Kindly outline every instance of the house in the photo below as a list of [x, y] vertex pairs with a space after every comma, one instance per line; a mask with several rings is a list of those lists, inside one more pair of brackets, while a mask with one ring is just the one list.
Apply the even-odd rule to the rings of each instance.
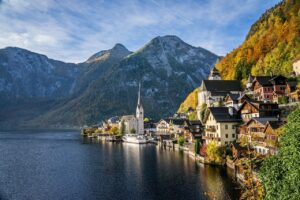
[[277, 130], [285, 124], [286, 123], [280, 120], [276, 120], [278, 121], [268, 121], [266, 125], [265, 126], [264, 132], [265, 134], [265, 142], [268, 149], [269, 154], [273, 155], [277, 154], [279, 145], [279, 136]]
[[251, 89], [252, 89], [254, 95], [256, 100], [265, 101], [272, 101], [273, 99], [273, 86], [271, 82], [269, 80], [273, 77], [269, 76], [258, 76], [256, 77], [255, 77], [252, 83]]
[[156, 125], [156, 134], [159, 135], [165, 135], [170, 134], [169, 127], [170, 129], [170, 119], [161, 119]]
[[[238, 141], [242, 142], [246, 140], [250, 147], [254, 149], [257, 153], [259, 153], [263, 155], [269, 154], [275, 151], [275, 146], [278, 142], [278, 138], [274, 138], [274, 132], [273, 132], [269, 129], [276, 126], [279, 127], [279, 126], [282, 122], [281, 120], [275, 117], [254, 117], [247, 122], [239, 126], [237, 131], [238, 135]], [[273, 139], [270, 141], [267, 140], [267, 135]], [[269, 126], [269, 128], [266, 127]], [[274, 141], [274, 143], [271, 142]], [[271, 128], [270, 126], [271, 123]]]
[[298, 58], [294, 61], [293, 66], [293, 71], [295, 72], [296, 76], [300, 76], [300, 58]]
[[144, 127], [145, 131], [148, 136], [153, 136], [156, 132], [156, 124], [152, 121], [154, 120], [150, 120], [146, 122], [144, 122]]
[[191, 143], [197, 140], [201, 141], [202, 139], [202, 135], [204, 128], [200, 120], [187, 120], [185, 123], [185, 131], [184, 136], [186, 140], [187, 141]]
[[112, 117], [107, 120], [107, 123], [111, 126], [118, 126], [120, 119], [120, 117], [116, 116]]
[[176, 118], [170, 118], [169, 129], [170, 133], [176, 137], [177, 138], [178, 136], [182, 136], [184, 133], [184, 125], [186, 121], [186, 119]]
[[283, 76], [280, 75], [275, 77], [271, 79], [270, 80], [270, 81], [273, 85], [273, 102], [279, 103], [277, 102], [279, 102], [279, 98], [286, 96], [285, 90], [286, 92], [286, 82], [287, 78]]
[[289, 99], [289, 102], [296, 102], [300, 101], [300, 92], [297, 88], [297, 86], [298, 82], [296, 81], [289, 81], [291, 82], [287, 82], [286, 88], [285, 92]]
[[278, 97], [286, 95], [285, 94], [286, 80], [287, 78], [281, 75], [277, 75], [279, 76], [256, 76], [253, 81], [252, 84], [251, 88], [253, 92], [255, 99], [261, 101], [266, 101], [264, 102], [270, 101], [274, 101], [274, 96], [276, 101], [278, 102]]
[[254, 117], [276, 117], [281, 114], [277, 103], [273, 103], [269, 102], [267, 103], [259, 101], [249, 100], [245, 100], [241, 106], [239, 108], [238, 112], [240, 115], [243, 121], [246, 122], [253, 118]]
[[240, 82], [237, 80], [203, 80], [201, 86], [200, 85], [200, 90], [198, 94], [198, 107], [202, 105], [203, 104], [207, 104], [208, 107], [210, 107], [215, 103], [222, 101], [225, 96], [229, 93], [234, 94], [240, 94], [242, 90], [241, 87]]
[[237, 110], [238, 110], [239, 104], [239, 102], [240, 94], [236, 94], [228, 93], [226, 97], [225, 95], [224, 101], [224, 105], [227, 107], [233, 107]]
[[208, 144], [212, 141], [216, 141], [219, 145], [227, 145], [236, 140], [236, 128], [242, 121], [235, 108], [231, 107], [209, 107], [205, 117], [204, 119], [205, 129], [204, 133], [202, 137], [203, 141], [204, 144]]

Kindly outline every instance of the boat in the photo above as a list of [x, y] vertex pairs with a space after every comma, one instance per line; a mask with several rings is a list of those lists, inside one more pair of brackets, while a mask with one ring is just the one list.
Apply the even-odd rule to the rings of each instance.
[[123, 142], [138, 144], [146, 144], [147, 142], [147, 140], [145, 136], [144, 135], [136, 134], [127, 134], [122, 138], [123, 140]]

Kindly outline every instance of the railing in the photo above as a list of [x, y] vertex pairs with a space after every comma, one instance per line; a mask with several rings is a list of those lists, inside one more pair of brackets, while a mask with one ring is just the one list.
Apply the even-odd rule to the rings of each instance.
[[221, 138], [220, 137], [212, 136], [202, 136], [202, 139], [209, 140], [214, 140], [221, 141]]
[[216, 132], [216, 128], [214, 127], [208, 127], [210, 128], [206, 128], [205, 131], [208, 132]]

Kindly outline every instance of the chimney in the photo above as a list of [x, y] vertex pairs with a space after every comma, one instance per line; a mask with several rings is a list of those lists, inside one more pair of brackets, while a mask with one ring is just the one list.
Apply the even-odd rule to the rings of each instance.
[[228, 111], [230, 116], [232, 117], [233, 115], [233, 107], [228, 107]]
[[277, 121], [281, 121], [281, 118], [279, 114], [277, 116]]

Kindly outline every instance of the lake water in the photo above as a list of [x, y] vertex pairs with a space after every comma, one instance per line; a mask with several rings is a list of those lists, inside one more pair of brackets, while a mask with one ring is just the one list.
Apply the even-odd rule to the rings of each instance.
[[80, 137], [79, 132], [71, 131], [15, 131], [13, 132], [0, 132], [0, 199], [8, 200], [12, 199], [21, 200], [41, 200], [45, 199], [58, 200], [94, 199], [109, 200], [120, 199], [124, 200], [177, 199], [208, 199], [205, 193], [211, 193], [218, 199], [237, 199], [238, 193], [229, 170], [221, 168], [202, 165], [198, 165], [191, 159], [181, 152], [162, 149], [158, 146], [148, 144], [144, 145], [109, 143], [84, 140]]

